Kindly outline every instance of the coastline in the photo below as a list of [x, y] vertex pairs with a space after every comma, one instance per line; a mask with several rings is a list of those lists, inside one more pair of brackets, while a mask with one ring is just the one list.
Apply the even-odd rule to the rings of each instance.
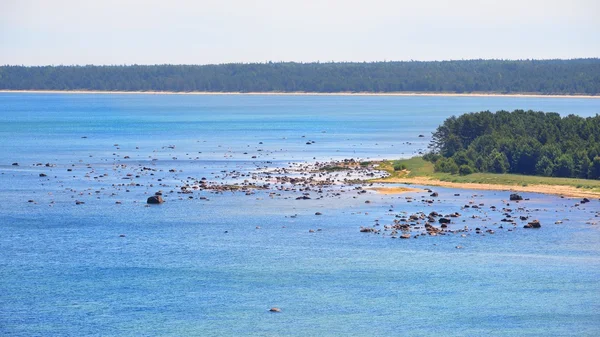
[[600, 99], [600, 95], [549, 95], [530, 93], [513, 93], [509, 94], [495, 93], [450, 93], [428, 92], [387, 92], [383, 93], [363, 92], [344, 92], [334, 93], [312, 92], [200, 92], [202, 91], [188, 92], [160, 91], [123, 91], [69, 90], [6, 90], [2, 89], [0, 93], [21, 93], [54, 94], [113, 94], [160, 95], [245, 95], [268, 96], [409, 96], [416, 97], [420, 96], [431, 97], [439, 96], [440, 97], [510, 97], [533, 98], [575, 98]]
[[459, 183], [449, 182], [423, 177], [413, 177], [411, 178], [387, 178], [370, 180], [371, 182], [388, 184], [389, 183], [396, 183], [413, 185], [434, 186], [472, 190], [505, 191], [516, 192], [537, 193], [555, 195], [573, 198], [600, 198], [600, 193], [592, 191], [579, 189], [571, 186], [555, 185], [530, 185], [526, 186], [510, 185], [489, 184], [469, 183]]
[[[475, 93], [464, 94], [450, 93], [428, 93], [406, 92], [374, 93], [349, 92], [341, 93], [295, 92], [250, 92], [246, 93], [238, 92], [182, 92], [160, 91], [104, 91], [68, 90], [64, 91], [58, 90], [0, 90], [0, 93], [65, 94], [110, 94], [125, 95], [129, 94], [138, 95], [232, 95], [297, 96], [423, 96], [458, 97], [512, 97], [535, 98], [580, 98], [599, 99], [600, 96], [580, 95], [557, 95], [523, 94]], [[517, 185], [474, 183], [459, 183], [439, 180], [427, 177], [393, 177], [380, 179], [368, 180], [372, 182], [386, 184], [392, 183], [427, 186], [434, 186], [472, 190], [508, 191], [557, 195], [572, 198], [600, 198], [600, 192], [561, 185], [536, 185], [532, 184], [525, 186]], [[378, 187], [370, 189], [382, 194], [397, 194], [417, 191], [410, 187]]]

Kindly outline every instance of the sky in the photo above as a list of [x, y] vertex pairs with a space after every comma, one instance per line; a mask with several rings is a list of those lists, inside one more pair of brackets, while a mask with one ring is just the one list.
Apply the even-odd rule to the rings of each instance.
[[538, 59], [600, 57], [600, 0], [413, 0], [409, 1], [367, 0], [278, 0], [197, 0], [0, 0], [0, 64], [20, 65], [151, 64], [206, 64], [292, 61], [296, 62], [438, 60], [482, 59]]

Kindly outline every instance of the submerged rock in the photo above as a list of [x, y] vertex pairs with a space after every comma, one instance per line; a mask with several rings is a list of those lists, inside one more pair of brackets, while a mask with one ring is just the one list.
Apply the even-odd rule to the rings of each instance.
[[154, 195], [156, 196], [152, 196], [147, 199], [147, 204], [160, 204], [164, 202], [163, 197], [159, 195]]

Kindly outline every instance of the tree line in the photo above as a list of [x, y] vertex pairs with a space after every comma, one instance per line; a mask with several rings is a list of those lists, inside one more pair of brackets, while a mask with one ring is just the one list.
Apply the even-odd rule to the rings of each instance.
[[564, 60], [490, 60], [381, 62], [361, 63], [296, 63], [292, 62], [239, 64], [194, 65], [64, 66], [19, 66], [9, 65], [0, 67], [0, 89], [11, 90], [91, 90], [106, 91], [245, 92], [321, 92], [325, 93], [348, 92], [436, 92], [459, 93], [479, 92], [500, 93], [579, 94], [600, 95], [600, 58]]
[[465, 114], [458, 117], [450, 117], [434, 132], [430, 146], [432, 151], [426, 155], [425, 159], [435, 162], [435, 171], [465, 174], [476, 172], [509, 173], [545, 176], [600, 179], [600, 115], [585, 118], [574, 115], [563, 117], [556, 113], [516, 110], [512, 112], [500, 111], [494, 113], [487, 111]]

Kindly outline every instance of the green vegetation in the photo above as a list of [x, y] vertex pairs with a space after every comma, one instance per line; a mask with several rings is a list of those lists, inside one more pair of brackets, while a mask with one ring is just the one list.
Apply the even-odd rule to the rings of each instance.
[[320, 169], [322, 171], [328, 172], [345, 171], [349, 169], [349, 167], [347, 166], [325, 166]]
[[[434, 175], [434, 168], [432, 163], [423, 159], [423, 157], [415, 157], [408, 159], [402, 159], [398, 160], [381, 162], [378, 168], [383, 170], [389, 173], [391, 177], [396, 178], [401, 177], [405, 177], [409, 178], [412, 177], [423, 176], [430, 177]], [[405, 167], [404, 171], [396, 170], [395, 167]]]
[[395, 163], [393, 166], [394, 171], [397, 171], [406, 170], [406, 168], [407, 168], [405, 164], [399, 163]]
[[7, 66], [0, 67], [0, 89], [19, 90], [87, 90], [110, 91], [164, 91], [187, 92], [195, 91], [218, 92], [319, 92], [326, 93], [349, 92], [433, 92], [460, 93], [467, 92], [563, 94], [600, 94], [600, 58], [566, 60], [468, 60], [462, 61], [343, 63], [280, 63], [197, 65], [185, 65], [79, 66], [43, 66], [39, 67]]
[[423, 157], [433, 163], [436, 172], [466, 175], [476, 172], [507, 173], [553, 177], [600, 179], [600, 115], [584, 118], [573, 115], [561, 118], [559, 114], [517, 110], [512, 112], [502, 111], [495, 113], [487, 111], [448, 118], [434, 133], [431, 145], [432, 152]]
[[[600, 181], [574, 178], [562, 178], [538, 176], [511, 174], [479, 173], [475, 173], [467, 175], [460, 175], [442, 172], [436, 172], [434, 168], [434, 164], [420, 157], [412, 157], [414, 158], [384, 162], [380, 163], [379, 168], [388, 172], [391, 179], [406, 178], [409, 183], [411, 178], [420, 177], [425, 177], [437, 180], [456, 183], [470, 183], [515, 186], [543, 185], [558, 186], [569, 186], [581, 189], [587, 189], [596, 192], [600, 192]], [[397, 172], [393, 170], [393, 166], [398, 164], [405, 165], [408, 171]]]

